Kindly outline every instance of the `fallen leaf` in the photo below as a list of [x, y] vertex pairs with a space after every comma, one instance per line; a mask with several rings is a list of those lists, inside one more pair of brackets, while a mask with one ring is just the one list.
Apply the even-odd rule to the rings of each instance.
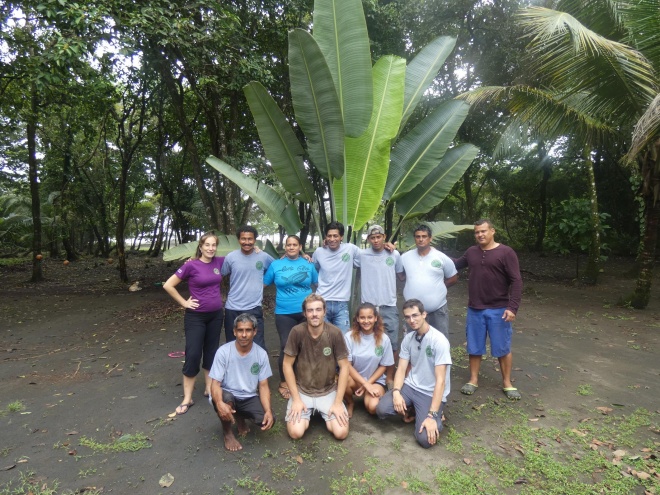
[[176, 412], [171, 412], [173, 413], [168, 414], [169, 419], [170, 418], [174, 418], [177, 414]]
[[402, 488], [407, 489], [408, 487], [408, 483], [406, 481], [402, 481], [401, 484]]
[[612, 463], [612, 464], [616, 466], [620, 466], [621, 464], [621, 459], [619, 458], [615, 458], [611, 461]]
[[75, 456], [77, 453], [78, 452], [74, 449], [73, 449], [69, 451], [68, 454], [69, 455]]
[[297, 464], [303, 464], [303, 458], [299, 455], [295, 457]]
[[643, 471], [633, 471], [633, 475], [637, 477], [638, 479], [643, 480], [648, 480], [651, 476], [651, 475]]
[[650, 448], [643, 448], [642, 447], [641, 452], [650, 452], [653, 450]]
[[524, 478], [518, 478], [515, 482], [514, 480], [514, 484], [526, 484], [529, 482]]
[[472, 406], [472, 410], [473, 409], [477, 411], [480, 411], [482, 408], [486, 406], [485, 402], [484, 404], [483, 404]]
[[539, 421], [539, 418], [529, 418], [530, 423], [531, 422], [535, 422]]
[[137, 398], [139, 396], [129, 396], [125, 397], [122, 397], [123, 400], [128, 400]]
[[619, 457], [619, 458], [623, 457], [628, 453], [624, 450], [619, 449], [619, 450], [614, 451], [613, 454], [614, 457]]
[[173, 484], [174, 480], [174, 476], [169, 473], [167, 473], [161, 477], [159, 481], [159, 485], [162, 487], [169, 487]]
[[613, 409], [608, 407], [602, 406], [600, 406], [595, 408], [603, 414], [606, 415], [613, 411]]
[[22, 458], [17, 461], [17, 464], [23, 463], [27, 463], [28, 461], [28, 459], [24, 458]]
[[587, 434], [577, 429], [571, 429], [571, 431], [580, 437], [583, 437]]
[[80, 432], [73, 430], [68, 432], [64, 433], [67, 435], [76, 435]]
[[520, 453], [520, 454], [524, 456], [525, 454], [525, 453], [524, 449], [520, 446], [514, 446], [514, 449]]
[[7, 471], [12, 469], [16, 467], [16, 464], [11, 464], [13, 465], [10, 465], [0, 468], [0, 471]]
[[518, 367], [513, 369], [515, 370], [513, 371], [523, 371], [523, 369]]
[[472, 462], [471, 459], [467, 458], [464, 458], [463, 461], [466, 465], [471, 465]]

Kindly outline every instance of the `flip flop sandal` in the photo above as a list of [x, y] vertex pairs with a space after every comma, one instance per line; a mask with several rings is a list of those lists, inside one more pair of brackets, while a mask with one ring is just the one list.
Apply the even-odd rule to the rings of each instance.
[[167, 355], [171, 358], [181, 358], [185, 356], [185, 351], [172, 351], [174, 352], [171, 352]]
[[[177, 408], [176, 414], [178, 415], [182, 415], [187, 413], [190, 408], [194, 405], [194, 401], [190, 401], [189, 403], [183, 403], [178, 406], [177, 406], [176, 410]], [[184, 406], [185, 408], [186, 409], [181, 412], [178, 411], [179, 408], [183, 408]]]
[[460, 390], [461, 393], [465, 395], [471, 395], [475, 393], [475, 392], [478, 388], [478, 386], [470, 383], [466, 383]]
[[517, 388], [513, 387], [507, 387], [509, 388], [504, 388], [502, 389], [504, 394], [505, 394], [508, 399], [513, 401], [520, 400], [522, 397], [520, 393]]

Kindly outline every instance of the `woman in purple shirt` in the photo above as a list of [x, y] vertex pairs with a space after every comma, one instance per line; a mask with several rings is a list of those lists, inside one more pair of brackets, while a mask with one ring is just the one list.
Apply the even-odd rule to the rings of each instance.
[[[205, 397], [209, 394], [211, 382], [209, 374], [219, 343], [223, 319], [223, 306], [220, 291], [221, 273], [224, 257], [215, 257], [218, 239], [214, 234], [206, 234], [201, 237], [193, 260], [184, 264], [167, 281], [163, 287], [173, 299], [185, 309], [184, 320], [184, 328], [186, 341], [185, 350], [185, 362], [183, 368], [183, 385], [184, 397], [182, 402], [176, 409], [177, 415], [185, 414], [194, 404], [192, 397], [196, 377], [199, 372], [201, 359], [205, 378]], [[182, 280], [187, 280], [190, 296], [185, 300], [175, 288]]]

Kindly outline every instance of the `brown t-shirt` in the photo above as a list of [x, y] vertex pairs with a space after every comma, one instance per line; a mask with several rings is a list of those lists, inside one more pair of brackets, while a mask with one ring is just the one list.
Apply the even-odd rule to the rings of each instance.
[[317, 339], [312, 338], [307, 328], [307, 322], [292, 327], [284, 350], [285, 354], [296, 358], [294, 366], [297, 386], [303, 394], [314, 397], [326, 395], [336, 389], [336, 370], [338, 361], [349, 357], [342, 332], [332, 324], [325, 322], [323, 331]]

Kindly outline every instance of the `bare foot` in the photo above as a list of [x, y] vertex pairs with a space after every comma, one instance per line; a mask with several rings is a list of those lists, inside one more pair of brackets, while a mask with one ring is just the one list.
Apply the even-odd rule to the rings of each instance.
[[237, 416], [236, 421], [238, 432], [241, 437], [245, 436], [250, 430], [250, 429], [244, 418]]
[[346, 404], [346, 406], [348, 414], [349, 419], [352, 418], [353, 413], [354, 409], [354, 401], [347, 401]]
[[242, 450], [242, 445], [238, 441], [234, 435], [232, 429], [227, 429], [224, 434], [224, 438], [225, 448], [230, 451], [237, 451]]

